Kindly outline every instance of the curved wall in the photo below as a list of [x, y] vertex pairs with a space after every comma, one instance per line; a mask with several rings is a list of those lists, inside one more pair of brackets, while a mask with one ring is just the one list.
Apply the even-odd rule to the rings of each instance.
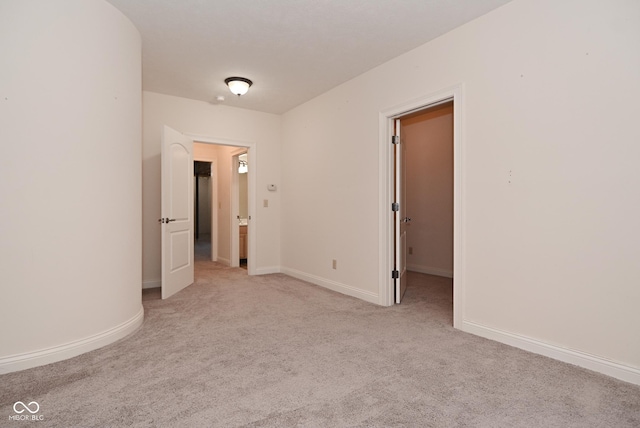
[[142, 323], [141, 285], [141, 39], [133, 24], [111, 5], [103, 0], [9, 0], [0, 4], [0, 204], [0, 373], [22, 369], [64, 359], [110, 343], [135, 330]]

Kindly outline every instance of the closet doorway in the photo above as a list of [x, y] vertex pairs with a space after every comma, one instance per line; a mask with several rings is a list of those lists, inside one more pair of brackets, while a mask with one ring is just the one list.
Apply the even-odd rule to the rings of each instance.
[[[464, 205], [463, 201], [464, 143], [462, 129], [464, 106], [462, 86], [458, 85], [381, 111], [380, 118], [380, 235], [383, 246], [380, 255], [380, 305], [389, 306], [401, 301], [401, 291], [400, 271], [423, 274], [443, 278], [453, 284], [453, 327], [459, 329], [463, 322], [462, 309], [464, 305]], [[406, 163], [402, 164], [402, 152], [396, 143], [408, 134], [411, 140], [411, 126], [419, 128], [432, 121], [444, 119], [448, 123], [445, 127], [451, 137], [444, 149], [446, 156], [438, 160], [434, 153], [428, 154], [436, 164], [431, 164], [421, 161], [415, 152], [404, 156]], [[421, 184], [415, 174], [424, 173], [427, 168], [440, 169], [447, 162], [447, 172], [440, 177], [447, 177], [448, 184], [436, 185], [441, 178], [429, 177]], [[446, 209], [446, 222], [438, 222], [432, 213], [427, 213], [421, 203]], [[404, 197], [405, 213], [400, 212], [401, 201], [396, 199]], [[430, 249], [428, 240], [439, 241], [436, 247]], [[430, 197], [426, 192], [426, 185], [431, 186], [428, 192], [435, 191]], [[403, 193], [412, 192], [418, 196], [411, 197]], [[424, 220], [424, 228], [415, 225]], [[400, 175], [407, 170], [410, 177]], [[407, 230], [403, 240], [402, 230]], [[398, 132], [401, 138], [395, 138]], [[417, 229], [423, 229], [421, 234]]]

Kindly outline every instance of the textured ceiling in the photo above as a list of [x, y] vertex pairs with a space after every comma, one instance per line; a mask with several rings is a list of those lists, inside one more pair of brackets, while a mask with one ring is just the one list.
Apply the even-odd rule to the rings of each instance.
[[[366, 71], [443, 34], [506, 3], [511, 0], [107, 0], [131, 19], [143, 36], [143, 89], [150, 91], [216, 103], [216, 96], [223, 95], [226, 100], [221, 104], [273, 113], [282, 113]], [[254, 81], [249, 93], [239, 98], [228, 91], [223, 79], [230, 76], [242, 76]]]

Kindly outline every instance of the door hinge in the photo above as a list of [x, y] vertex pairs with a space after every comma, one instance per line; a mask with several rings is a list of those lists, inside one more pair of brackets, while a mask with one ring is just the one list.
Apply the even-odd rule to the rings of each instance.
[[392, 211], [394, 212], [398, 212], [399, 210], [399, 203], [395, 202], [393, 203], [392, 204]]
[[400, 143], [400, 137], [395, 135], [393, 137], [392, 135], [392, 139], [391, 143], [395, 145]]
[[399, 277], [399, 271], [397, 270], [393, 270], [392, 273], [392, 279], [398, 279]]

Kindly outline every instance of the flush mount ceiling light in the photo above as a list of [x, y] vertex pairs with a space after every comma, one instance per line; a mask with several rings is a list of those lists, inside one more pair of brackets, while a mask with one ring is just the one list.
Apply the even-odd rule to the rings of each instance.
[[226, 79], [225, 78], [225, 82], [228, 86], [231, 92], [239, 96], [240, 96], [246, 93], [251, 85], [252, 85], [252, 81], [248, 79], [241, 77], [230, 77]]

